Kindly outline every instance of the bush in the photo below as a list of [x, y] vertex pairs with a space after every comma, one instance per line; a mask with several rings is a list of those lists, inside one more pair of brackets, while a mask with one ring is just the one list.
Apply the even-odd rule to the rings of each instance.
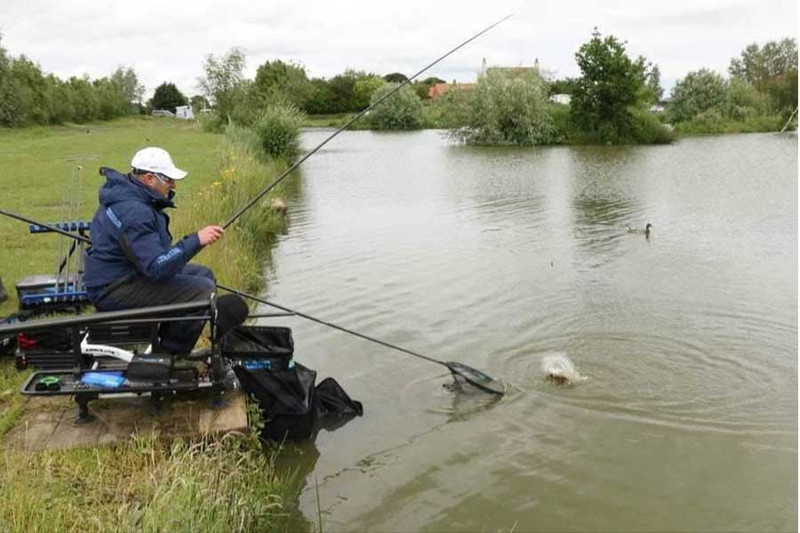
[[[423, 103], [412, 86], [406, 85], [396, 93], [372, 109], [369, 115], [370, 123], [374, 129], [384, 130], [411, 130], [421, 128], [423, 123]], [[370, 101], [372, 105], [397, 87], [397, 84], [388, 84], [382, 86], [373, 93]]]
[[768, 98], [764, 95], [760, 93], [751, 85], [738, 78], [732, 78], [728, 83], [728, 97], [726, 102], [724, 114], [728, 117], [737, 120], [743, 121], [748, 119], [757, 115], [762, 115], [766, 113], [769, 105]]
[[214, 113], [202, 114], [196, 116], [197, 120], [204, 131], [215, 133], [223, 133], [228, 122], [217, 113], [213, 112]]
[[663, 125], [657, 116], [650, 112], [642, 109], [632, 109], [632, 131], [633, 141], [640, 144], [667, 144], [673, 141], [675, 136], [668, 128]]
[[425, 108], [425, 119], [427, 123], [439, 128], [448, 129], [455, 129], [468, 125], [471, 92], [455, 89], [450, 90], [428, 102]]
[[669, 109], [669, 114], [672, 121], [679, 122], [692, 120], [709, 112], [713, 113], [700, 120], [714, 120], [714, 111], [721, 113], [724, 109], [728, 101], [728, 86], [725, 80], [718, 74], [707, 69], [702, 69], [688, 74], [682, 79], [678, 81], [672, 92], [672, 99]]
[[260, 145], [264, 153], [273, 158], [282, 158], [292, 162], [299, 152], [299, 135], [304, 119], [304, 115], [299, 109], [292, 105], [274, 105], [266, 108], [262, 113], [255, 124], [254, 129], [258, 137]]
[[233, 123], [248, 127], [254, 127], [260, 119], [265, 110], [270, 106], [289, 106], [288, 101], [287, 104], [275, 102], [266, 103], [262, 101], [255, 90], [255, 85], [246, 79], [238, 88], [228, 95], [228, 113], [226, 118]]
[[480, 77], [474, 93], [469, 99], [467, 124], [463, 127], [451, 130], [451, 137], [468, 144], [509, 145], [528, 146], [553, 143], [558, 139], [557, 131], [553, 120], [549, 113], [548, 95], [549, 91], [547, 85], [541, 77], [532, 73], [508, 73], [502, 70], [492, 69]]
[[691, 120], [675, 124], [675, 132], [682, 134], [709, 134], [742, 133], [779, 131], [784, 123], [780, 115], [751, 115], [742, 120], [734, 120], [727, 118], [718, 110], [710, 110], [696, 116]]
[[556, 130], [555, 142], [564, 142], [571, 136], [570, 105], [552, 103], [548, 105], [548, 112], [552, 118], [554, 126]]

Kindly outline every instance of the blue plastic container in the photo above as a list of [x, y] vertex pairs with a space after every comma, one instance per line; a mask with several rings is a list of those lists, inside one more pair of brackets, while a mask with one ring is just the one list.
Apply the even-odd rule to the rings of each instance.
[[118, 388], [125, 383], [126, 379], [122, 371], [109, 371], [107, 372], [87, 372], [82, 375], [81, 380], [82, 384], [91, 386], [107, 388]]

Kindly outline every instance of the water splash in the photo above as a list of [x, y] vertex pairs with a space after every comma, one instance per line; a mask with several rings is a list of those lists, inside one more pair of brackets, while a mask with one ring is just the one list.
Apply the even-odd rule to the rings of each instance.
[[542, 358], [541, 365], [541, 369], [545, 379], [559, 385], [570, 385], [588, 379], [587, 377], [580, 375], [575, 365], [567, 355], [561, 352], [546, 355]]

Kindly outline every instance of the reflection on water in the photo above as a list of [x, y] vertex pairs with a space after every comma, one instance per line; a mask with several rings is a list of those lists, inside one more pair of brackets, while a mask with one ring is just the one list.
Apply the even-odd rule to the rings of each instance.
[[[433, 131], [398, 134], [347, 131], [308, 162], [290, 200], [291, 227], [276, 248], [268, 277], [270, 296], [292, 307], [441, 360], [462, 362], [504, 380], [511, 388], [503, 399], [458, 395], [444, 386], [453, 379], [434, 365], [310, 323], [284, 318], [294, 330], [297, 358], [323, 375], [333, 375], [353, 398], [364, 402], [365, 416], [317, 437], [314, 454], [298, 459], [308, 473], [299, 504], [304, 519], [315, 523], [319, 504], [326, 530], [783, 530], [797, 527], [797, 138], [766, 134], [686, 139], [666, 147], [468, 148], [449, 144]], [[562, 388], [543, 379], [543, 357], [564, 353], [587, 380]], [[649, 239], [625, 230], [651, 222], [655, 227]], [[305, 145], [316, 145], [328, 132], [307, 132]]]

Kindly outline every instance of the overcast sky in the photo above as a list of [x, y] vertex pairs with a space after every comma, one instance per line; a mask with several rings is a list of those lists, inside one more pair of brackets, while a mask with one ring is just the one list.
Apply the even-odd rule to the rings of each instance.
[[330, 77], [351, 68], [384, 74], [397, 71], [409, 75], [482, 28], [512, 12], [515, 16], [427, 72], [447, 81], [474, 82], [483, 57], [489, 65], [508, 66], [531, 65], [537, 57], [542, 67], [560, 78], [579, 74], [573, 55], [590, 37], [593, 27], [626, 41], [629, 56], [643, 55], [661, 68], [663, 86], [668, 90], [688, 72], [705, 67], [725, 74], [729, 63], [748, 44], [798, 35], [798, 0], [580, 0], [544, 1], [496, 0], [485, 2], [418, 0], [387, 2], [359, 0], [316, 1], [296, 0], [250, 2], [242, 0], [209, 1], [195, 0], [108, 2], [85, 0], [4, 0], [0, 5], [1, 44], [14, 56], [25, 54], [48, 72], [63, 77], [87, 74], [93, 78], [109, 75], [118, 65], [134, 67], [150, 97], [154, 88], [166, 80], [174, 83], [188, 96], [199, 93], [196, 80], [202, 73], [207, 54], [222, 55], [235, 46], [246, 51], [248, 77], [253, 78], [258, 65], [276, 58], [304, 65], [310, 77]]

